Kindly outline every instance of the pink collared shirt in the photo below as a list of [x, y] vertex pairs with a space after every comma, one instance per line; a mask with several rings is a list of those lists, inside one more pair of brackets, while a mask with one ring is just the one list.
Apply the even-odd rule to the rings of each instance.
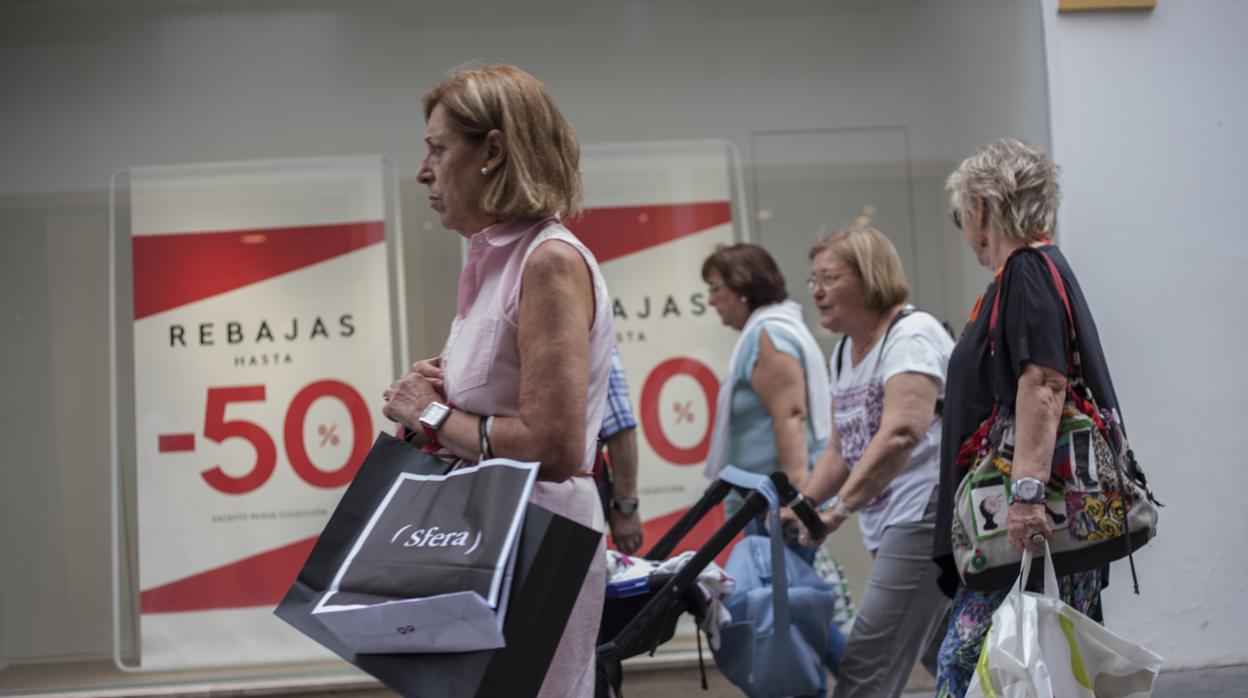
[[468, 259], [459, 280], [456, 314], [442, 356], [446, 393], [451, 403], [473, 414], [511, 416], [519, 415], [520, 363], [517, 334], [520, 287], [525, 262], [538, 245], [553, 238], [568, 243], [580, 252], [591, 270], [593, 281], [595, 309], [589, 344], [589, 374], [582, 472], [591, 472], [597, 447], [597, 438], [604, 411], [613, 335], [611, 300], [594, 255], [554, 217], [541, 221], [525, 221], [496, 224], [471, 237]]
[[[441, 357], [447, 397], [455, 406], [479, 415], [514, 416], [519, 414], [520, 360], [517, 337], [519, 299], [523, 270], [529, 255], [542, 243], [555, 238], [573, 246], [584, 257], [593, 277], [595, 312], [590, 334], [588, 387], [582, 473], [592, 472], [605, 405], [613, 337], [611, 300], [596, 261], [587, 248], [559, 222], [558, 216], [539, 222], [530, 221], [493, 225], [471, 238], [468, 260], [459, 280], [458, 310]], [[578, 698], [595, 694], [595, 650], [606, 580], [604, 535], [585, 577], [537, 698]], [[604, 529], [604, 516], [592, 478], [573, 477], [561, 482], [537, 481], [530, 501], [597, 531]]]

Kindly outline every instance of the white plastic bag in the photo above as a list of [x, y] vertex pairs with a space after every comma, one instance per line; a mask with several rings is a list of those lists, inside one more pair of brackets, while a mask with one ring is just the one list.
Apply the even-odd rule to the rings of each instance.
[[1022, 591], [1022, 585], [1029, 575], [1031, 555], [1023, 556], [1019, 582], [994, 613], [967, 696], [989, 698], [1145, 698], [1151, 695], [1153, 682], [1163, 662], [1161, 657], [1117, 635], [1061, 601], [1051, 556], [1046, 542], [1044, 588], [1043, 594]]

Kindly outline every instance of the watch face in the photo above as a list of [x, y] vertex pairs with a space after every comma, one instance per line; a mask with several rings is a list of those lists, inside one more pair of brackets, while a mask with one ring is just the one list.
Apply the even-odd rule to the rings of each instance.
[[1035, 502], [1041, 499], [1043, 492], [1043, 485], [1037, 481], [1031, 480], [1023, 480], [1015, 484], [1014, 495], [1013, 499], [1016, 501], [1022, 501]]
[[421, 414], [420, 422], [435, 430], [439, 429], [449, 414], [450, 408], [444, 404], [433, 402], [428, 405]]

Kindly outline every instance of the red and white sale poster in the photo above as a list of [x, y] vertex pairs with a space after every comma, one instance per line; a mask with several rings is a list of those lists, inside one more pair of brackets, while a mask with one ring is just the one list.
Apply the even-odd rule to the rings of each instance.
[[382, 158], [361, 157], [131, 169], [130, 174], [141, 669], [145, 670], [321, 659], [332, 655], [272, 615], [379, 431], [388, 425], [381, 412], [381, 394], [394, 375], [393, 322], [386, 238], [386, 175]]
[[[612, 296], [616, 339], [629, 382], [632, 405], [639, 424], [639, 493], [647, 545], [655, 543], [710, 485], [703, 473], [713, 422], [716, 396], [737, 336], [709, 305], [700, 266], [717, 245], [738, 242], [743, 221], [734, 208], [733, 185], [741, 179], [728, 143], [717, 141], [586, 146], [583, 150], [586, 213], [568, 225], [598, 258]], [[709, 514], [677, 550], [697, 548], [723, 522], [722, 507]]]

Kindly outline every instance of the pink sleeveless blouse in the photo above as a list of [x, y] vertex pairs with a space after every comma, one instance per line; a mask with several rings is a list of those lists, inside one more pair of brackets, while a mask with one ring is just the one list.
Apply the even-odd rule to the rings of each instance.
[[[594, 320], [590, 330], [587, 405], [581, 473], [591, 473], [598, 446], [597, 439], [604, 413], [613, 337], [612, 306], [605, 282], [591, 252], [554, 217], [541, 221], [522, 221], [492, 225], [470, 239], [468, 260], [458, 282], [458, 310], [441, 357], [447, 398], [457, 407], [478, 415], [517, 416], [520, 408], [520, 359], [517, 338], [519, 300], [524, 266], [530, 254], [546, 240], [559, 240], [573, 246], [584, 258], [592, 274], [594, 294]], [[542, 697], [591, 696], [594, 691], [594, 653], [605, 585], [605, 536], [581, 589], [541, 691]], [[531, 501], [600, 532], [604, 527], [603, 512], [591, 477], [573, 477], [562, 483], [537, 481]]]
[[519, 415], [520, 361], [517, 339], [519, 300], [523, 270], [530, 254], [546, 240], [560, 240], [574, 247], [583, 256], [593, 275], [595, 311], [589, 342], [589, 374], [582, 472], [592, 471], [600, 426], [603, 418], [613, 336], [611, 304], [606, 286], [593, 254], [554, 217], [537, 223], [530, 221], [493, 225], [471, 238], [468, 261], [461, 274], [458, 291], [458, 311], [442, 354], [442, 361], [447, 397], [453, 404], [469, 412], [482, 415], [509, 416]]

